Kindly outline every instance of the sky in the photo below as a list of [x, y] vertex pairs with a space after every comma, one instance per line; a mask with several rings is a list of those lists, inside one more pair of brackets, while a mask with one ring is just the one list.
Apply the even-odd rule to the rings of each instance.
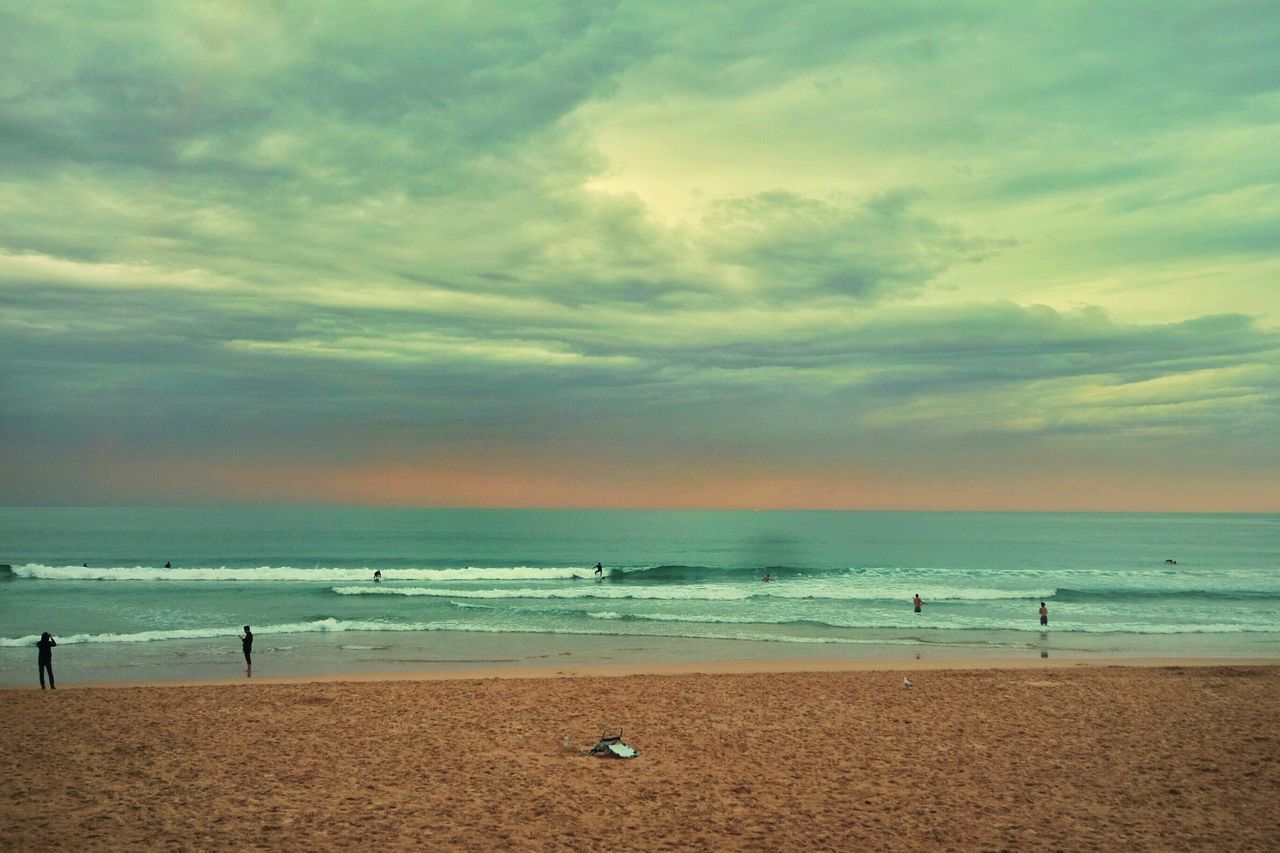
[[1280, 17], [1270, 2], [957, 2], [394, 2], [0, 2], [0, 415], [0, 502], [11, 504], [314, 504], [415, 506], [1280, 511]]

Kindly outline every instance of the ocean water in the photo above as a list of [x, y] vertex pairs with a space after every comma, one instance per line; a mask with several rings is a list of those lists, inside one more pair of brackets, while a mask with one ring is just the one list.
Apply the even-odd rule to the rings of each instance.
[[[0, 683], [29, 683], [35, 665], [34, 642], [45, 629], [56, 636], [55, 672], [95, 680], [234, 675], [240, 666], [237, 632], [252, 624], [259, 674], [520, 662], [552, 657], [581, 662], [650, 657], [660, 659], [784, 656], [1129, 654], [1280, 657], [1280, 516], [1135, 514], [430, 510], [308, 508], [0, 508], [0, 607]], [[1050, 629], [1042, 631], [1037, 612], [1041, 600], [1050, 608]], [[927, 602], [919, 615], [910, 606], [916, 592]], [[599, 581], [591, 571], [597, 561], [607, 568]]]

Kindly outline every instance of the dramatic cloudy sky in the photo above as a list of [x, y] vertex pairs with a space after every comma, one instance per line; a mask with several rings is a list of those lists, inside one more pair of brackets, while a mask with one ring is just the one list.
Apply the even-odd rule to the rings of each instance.
[[1271, 2], [959, 2], [952, 0], [661, 2], [96, 2], [0, 3], [0, 481], [3, 503], [338, 503], [420, 505], [1280, 510], [1280, 16]]

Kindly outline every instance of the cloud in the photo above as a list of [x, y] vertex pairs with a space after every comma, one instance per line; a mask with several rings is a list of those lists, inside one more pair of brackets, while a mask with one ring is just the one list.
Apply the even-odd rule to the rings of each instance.
[[1085, 167], [1059, 168], [1017, 175], [992, 187], [992, 193], [997, 196], [1012, 198], [1074, 192], [1089, 192], [1101, 187], [1113, 190], [1127, 183], [1147, 178], [1167, 167], [1156, 163], [1140, 161], [1096, 163]]
[[[1179, 465], [1276, 471], [1277, 351], [1274, 285], [1277, 224], [1276, 17], [1247, 3], [1118, 10], [1112, 5], [766, 2], [744, 5], [560, 3], [514, 10], [504, 3], [390, 4], [359, 11], [341, 3], [135, 6], [90, 2], [0, 10], [13, 49], [0, 56], [0, 434], [16, 455], [81, 459], [105, 446], [131, 458], [230, 460], [312, 467], [377, 459], [387, 472], [452, 452], [460, 472], [486, 458], [544, 458], [620, 473], [675, 456], [709, 482], [738, 483], [726, 470], [846, 472], [891, 479], [893, 464], [973, 473], [976, 464], [1085, 466], [1146, 464], [1154, 441]], [[1002, 464], [993, 447], [1023, 454]]]
[[995, 249], [996, 241], [971, 238], [912, 209], [912, 193], [899, 191], [881, 195], [862, 205], [840, 205], [791, 193], [777, 191], [719, 201], [702, 225], [711, 256], [718, 262], [742, 269], [761, 293], [780, 291], [790, 295], [807, 288], [856, 297], [871, 297], [893, 292], [899, 296], [912, 292], [955, 263], [979, 261]]

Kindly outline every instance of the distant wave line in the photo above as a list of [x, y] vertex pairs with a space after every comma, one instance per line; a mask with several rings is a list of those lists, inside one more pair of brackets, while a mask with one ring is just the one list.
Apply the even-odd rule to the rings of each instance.
[[[289, 566], [160, 568], [144, 566], [123, 567], [49, 566], [41, 564], [27, 564], [0, 571], [0, 577], [19, 579], [129, 581], [179, 581], [304, 582], [325, 583], [363, 581], [372, 582], [372, 574], [376, 567], [348, 568], [325, 567], [307, 568]], [[417, 568], [381, 569], [384, 581], [549, 580], [586, 579], [591, 576], [591, 569], [577, 567], [513, 567]]]

